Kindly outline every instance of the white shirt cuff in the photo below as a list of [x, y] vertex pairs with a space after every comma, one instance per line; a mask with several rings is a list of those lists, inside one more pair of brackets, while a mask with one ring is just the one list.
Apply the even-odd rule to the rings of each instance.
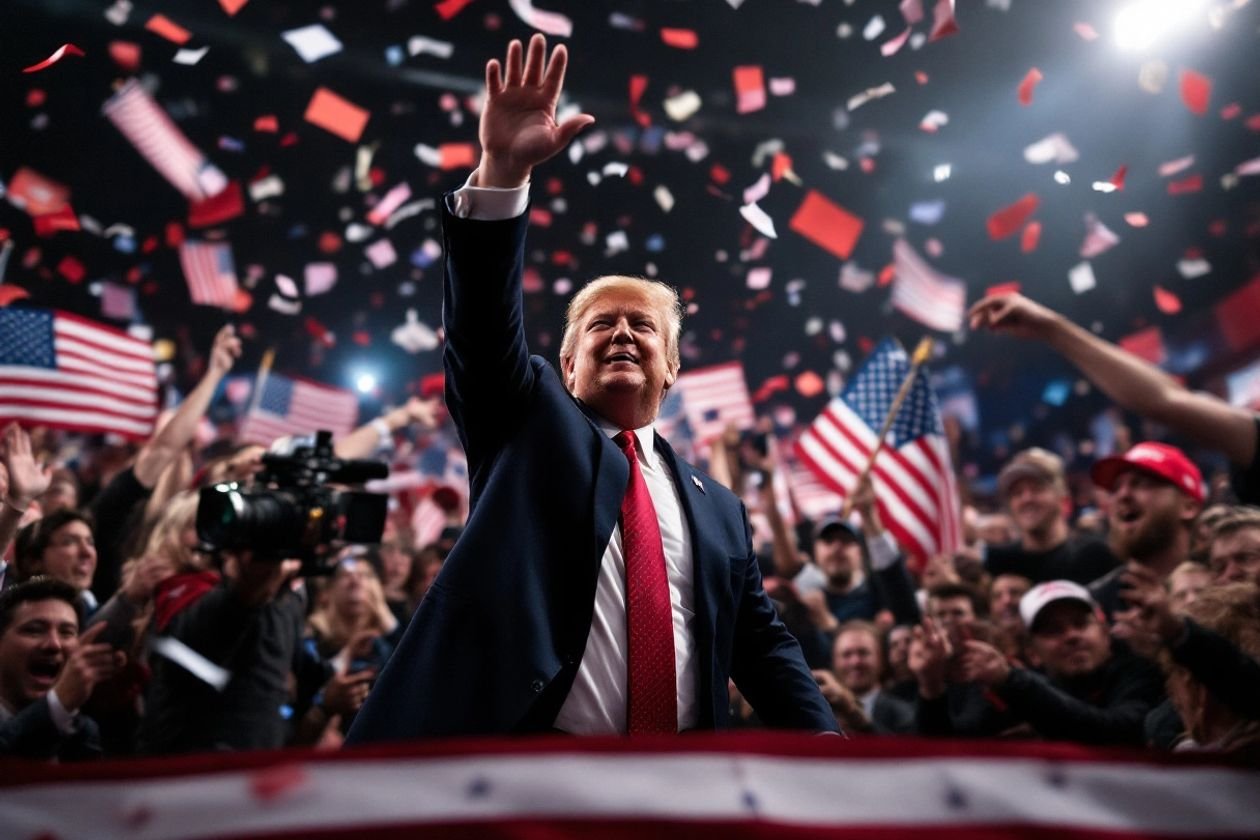
[[474, 176], [470, 175], [464, 186], [454, 191], [449, 197], [448, 208], [452, 214], [460, 218], [491, 221], [504, 220], [514, 218], [524, 213], [529, 203], [528, 183], [520, 187], [512, 188], [482, 187], [469, 185]]
[[50, 689], [46, 695], [51, 717], [58, 730], [65, 734], [72, 734], [75, 730], [75, 719], [78, 711], [72, 712], [67, 710], [56, 694], [55, 689]]
[[879, 535], [868, 540], [868, 548], [872, 569], [877, 572], [886, 570], [900, 560], [902, 554], [891, 534], [885, 530]]

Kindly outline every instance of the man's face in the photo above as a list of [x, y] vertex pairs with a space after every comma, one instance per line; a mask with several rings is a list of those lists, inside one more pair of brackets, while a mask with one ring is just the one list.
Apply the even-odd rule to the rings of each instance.
[[1082, 602], [1066, 599], [1050, 603], [1038, 614], [1030, 634], [1031, 649], [1051, 677], [1058, 679], [1070, 679], [1092, 673], [1104, 664], [1110, 656], [1110, 643], [1106, 629], [1094, 609]]
[[993, 580], [990, 595], [990, 612], [993, 620], [1000, 625], [1021, 624], [1019, 608], [1020, 601], [1031, 587], [1030, 581], [1023, 576], [1003, 573]]
[[929, 598], [929, 612], [934, 620], [953, 636], [956, 637], [956, 631], [974, 622], [976, 618], [974, 607], [970, 598], [961, 595], [941, 598], [935, 597]]
[[81, 521], [69, 521], [53, 532], [42, 556], [42, 573], [70, 584], [80, 590], [88, 589], [91, 585], [97, 561], [97, 556], [92, 531], [86, 523]]
[[839, 588], [846, 588], [852, 583], [855, 573], [862, 566], [862, 553], [861, 546], [854, 537], [841, 528], [833, 526], [824, 530], [815, 540], [815, 561], [819, 568], [827, 578], [830, 585]]
[[1007, 501], [1012, 516], [1021, 533], [1045, 533], [1060, 519], [1064, 517], [1064, 495], [1054, 483], [1034, 477], [1028, 476], [1017, 480], [1008, 488]]
[[561, 361], [566, 386], [573, 395], [604, 416], [612, 420], [622, 413], [620, 407], [629, 403], [636, 406], [634, 422], [646, 425], [654, 418], [665, 390], [673, 384], [677, 375], [677, 366], [670, 363], [667, 350], [667, 319], [646, 297], [631, 290], [609, 289], [589, 306], [577, 326], [573, 356]]
[[1169, 600], [1171, 608], [1175, 613], [1183, 613], [1186, 607], [1195, 601], [1200, 593], [1212, 583], [1212, 572], [1206, 568], [1200, 567], [1187, 568], [1172, 573], [1169, 579]]
[[16, 712], [43, 696], [53, 687], [67, 658], [77, 646], [78, 618], [75, 609], [59, 598], [20, 604], [15, 611], [12, 622], [0, 638], [0, 695], [10, 710]]
[[908, 661], [908, 654], [913, 631], [910, 627], [898, 626], [890, 631], [888, 639], [888, 654], [890, 667], [894, 669], [902, 668]]
[[851, 630], [840, 634], [837, 638], [833, 650], [833, 668], [840, 682], [857, 695], [862, 695], [876, 687], [878, 683], [880, 666], [879, 647], [877, 641], [867, 632], [860, 630]]
[[1260, 585], [1260, 528], [1247, 527], [1216, 539], [1212, 543], [1209, 554], [1211, 567], [1220, 583], [1251, 582]]
[[1191, 500], [1170, 483], [1140, 470], [1130, 469], [1120, 474], [1113, 485], [1110, 512], [1110, 537], [1113, 549], [1120, 558], [1142, 561], [1163, 551], [1175, 542], [1179, 529], [1194, 516], [1196, 507]]

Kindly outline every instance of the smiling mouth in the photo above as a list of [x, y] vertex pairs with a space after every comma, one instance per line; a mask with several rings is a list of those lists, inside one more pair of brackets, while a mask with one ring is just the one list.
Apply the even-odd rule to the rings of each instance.
[[54, 682], [59, 674], [61, 669], [61, 663], [57, 661], [47, 660], [39, 660], [31, 663], [28, 668], [28, 673], [39, 682], [46, 682], [50, 684]]
[[611, 354], [604, 361], [609, 364], [625, 362], [627, 363], [638, 364], [638, 360], [630, 354], [624, 353]]

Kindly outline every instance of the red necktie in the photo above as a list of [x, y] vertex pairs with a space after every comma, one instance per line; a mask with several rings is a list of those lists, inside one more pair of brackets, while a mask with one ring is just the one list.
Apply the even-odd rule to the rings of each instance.
[[628, 484], [621, 508], [622, 541], [626, 572], [628, 657], [628, 734], [677, 733], [677, 695], [672, 611], [662, 540], [655, 510], [636, 457], [636, 440], [633, 431], [622, 431], [614, 439], [628, 459], [630, 472]]

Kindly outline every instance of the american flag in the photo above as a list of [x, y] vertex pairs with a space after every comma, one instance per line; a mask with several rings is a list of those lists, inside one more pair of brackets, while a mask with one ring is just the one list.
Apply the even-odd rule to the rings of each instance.
[[240, 433], [241, 441], [268, 445], [277, 438], [287, 435], [312, 435], [319, 430], [331, 430], [336, 437], [345, 434], [354, 429], [358, 416], [358, 398], [353, 391], [269, 372], [263, 379], [262, 391], [248, 412]]
[[782, 469], [775, 471], [775, 479], [783, 484], [776, 486], [777, 495], [786, 501], [789, 490], [796, 509], [803, 516], [816, 521], [840, 511], [844, 502], [844, 498], [824, 482], [797, 457], [788, 456], [783, 458]]
[[180, 245], [180, 260], [193, 302], [197, 304], [227, 308], [233, 304], [237, 293], [237, 279], [230, 245], [226, 243], [186, 241]]
[[[907, 553], [924, 558], [957, 550], [961, 544], [959, 498], [938, 405], [925, 371], [920, 369], [895, 419], [872, 471], [878, 511], [884, 524]], [[795, 452], [825, 484], [844, 497], [851, 492], [868, 460], [895, 396], [911, 367], [906, 352], [891, 338], [880, 344], [849, 383], [797, 440]]]
[[731, 423], [741, 429], [750, 429], [755, 421], [755, 415], [747, 387], [742, 362], [732, 362], [690, 371], [679, 375], [672, 390], [680, 394], [686, 420], [700, 449], [707, 449], [708, 442], [716, 438]]
[[966, 305], [966, 285], [964, 281], [941, 274], [924, 261], [905, 240], [896, 240], [893, 249], [895, 273], [892, 294], [892, 304], [909, 317], [930, 328], [944, 332], [955, 332], [962, 328]]
[[192, 144], [151, 96], [135, 79], [126, 82], [102, 107], [103, 114], [120, 130], [147, 161], [177, 189], [193, 202], [203, 201], [223, 191], [228, 185], [228, 178]]
[[67, 313], [51, 310], [0, 308], [0, 421], [17, 420], [45, 426], [94, 432], [110, 432], [141, 439], [152, 433], [158, 410], [156, 369], [151, 345], [116, 329]]

